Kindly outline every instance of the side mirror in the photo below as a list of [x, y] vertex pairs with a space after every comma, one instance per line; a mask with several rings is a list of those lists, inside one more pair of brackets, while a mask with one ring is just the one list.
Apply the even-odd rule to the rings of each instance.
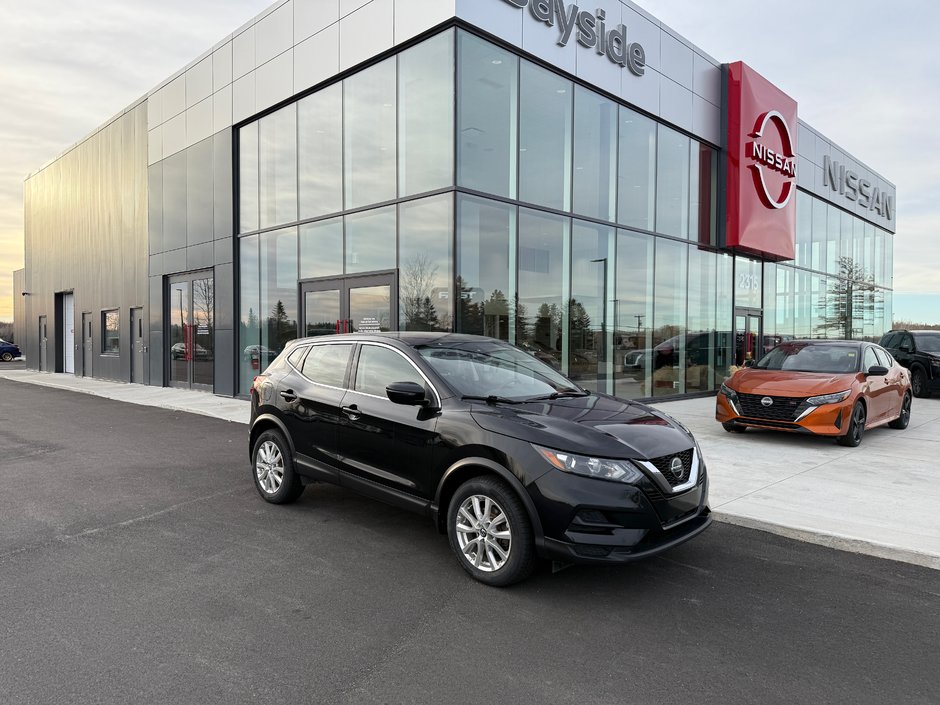
[[867, 376], [883, 376], [887, 375], [889, 371], [886, 367], [876, 365], [870, 367], [867, 372]]
[[899, 347], [899, 351], [903, 352], [908, 353], [912, 352], [912, 347], [908, 344], [903, 344]]
[[428, 398], [424, 387], [414, 382], [396, 382], [386, 386], [386, 393], [388, 397], [393, 403], [412, 406], [426, 406], [431, 402]]

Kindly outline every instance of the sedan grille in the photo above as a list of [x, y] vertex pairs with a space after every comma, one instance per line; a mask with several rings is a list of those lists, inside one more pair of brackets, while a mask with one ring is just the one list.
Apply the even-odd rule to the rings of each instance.
[[[792, 397], [770, 396], [738, 393], [742, 416], [750, 418], [792, 422], [807, 408], [804, 397]], [[764, 405], [761, 400], [769, 398], [773, 403], [769, 405]]]
[[[693, 454], [693, 448], [682, 452], [648, 460], [655, 466], [672, 487], [682, 484], [688, 481], [690, 476], [692, 466]], [[672, 470], [672, 462], [674, 458], [679, 458], [682, 464], [682, 472], [681, 476], [676, 476]]]

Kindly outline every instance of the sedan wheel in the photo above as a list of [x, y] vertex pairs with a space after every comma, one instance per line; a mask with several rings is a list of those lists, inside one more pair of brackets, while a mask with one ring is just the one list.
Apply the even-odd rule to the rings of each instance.
[[861, 402], [856, 402], [852, 412], [848, 429], [846, 434], [837, 438], [838, 444], [849, 447], [857, 447], [861, 442], [864, 433], [867, 416], [864, 404]]
[[9, 362], [13, 360], [13, 356], [12, 353], [8, 352], [4, 352], [0, 357], [4, 362]]
[[451, 500], [448, 513], [448, 530], [451, 546], [462, 567], [476, 579], [493, 586], [504, 586], [522, 580], [531, 573], [535, 565], [533, 532], [529, 518], [520, 500], [506, 483], [494, 477], [480, 477], [469, 480], [459, 487]]
[[302, 493], [304, 488], [299, 478], [294, 471], [289, 447], [281, 432], [271, 429], [260, 434], [255, 443], [252, 459], [255, 487], [264, 500], [276, 504], [292, 503]]
[[891, 428], [903, 430], [909, 426], [912, 403], [912, 396], [910, 392], [906, 392], [904, 396], [901, 407], [900, 413], [898, 418], [888, 424]]

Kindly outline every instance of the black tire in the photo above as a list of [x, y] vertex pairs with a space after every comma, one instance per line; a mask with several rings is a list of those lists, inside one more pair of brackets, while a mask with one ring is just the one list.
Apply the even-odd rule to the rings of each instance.
[[732, 421], [727, 422], [722, 422], [722, 426], [724, 430], [730, 433], [743, 433], [746, 431], [747, 427]]
[[[525, 508], [517, 495], [504, 481], [492, 476], [483, 476], [468, 480], [458, 488], [451, 500], [447, 515], [447, 528], [450, 544], [460, 565], [475, 579], [488, 585], [502, 587], [521, 581], [530, 575], [536, 566], [533, 528]], [[465, 502], [472, 502], [474, 497], [487, 498], [494, 504], [484, 516], [486, 521], [496, 519], [487, 525], [474, 524], [459, 512]], [[507, 550], [502, 565], [494, 565], [492, 561], [502, 558], [495, 550], [494, 543], [501, 550]], [[496, 533], [503, 534], [509, 532], [508, 548], [505, 539], [497, 538]], [[479, 552], [481, 534], [487, 552]], [[458, 517], [461, 525], [468, 530], [458, 530]], [[467, 541], [463, 549], [460, 544], [460, 540]], [[500, 514], [505, 516], [506, 522], [500, 521]], [[479, 550], [473, 551], [473, 543]], [[478, 555], [482, 559], [474, 560]], [[498, 529], [505, 526], [504, 531]]]
[[837, 442], [841, 445], [848, 447], [857, 447], [861, 442], [865, 429], [865, 425], [867, 418], [867, 413], [864, 404], [858, 400], [854, 405], [846, 434], [838, 437]]
[[901, 410], [899, 417], [888, 424], [891, 428], [901, 430], [906, 429], [909, 425], [912, 402], [912, 397], [911, 392], [906, 392], [902, 401]]
[[[261, 433], [256, 440], [252, 452], [252, 476], [257, 491], [265, 501], [275, 504], [285, 504], [294, 502], [305, 489], [294, 469], [289, 445], [281, 432], [274, 429], [268, 429]], [[278, 468], [281, 473], [281, 480], [277, 482]], [[259, 467], [259, 458], [263, 467]]]
[[920, 367], [916, 367], [911, 370], [911, 382], [913, 395], [918, 398], [927, 398], [930, 396], [930, 392], [928, 391], [927, 378], [925, 371]]
[[5, 362], [9, 362], [13, 360], [13, 356], [12, 353], [8, 352], [4, 352], [1, 356], [0, 354], [0, 360], [4, 361]]

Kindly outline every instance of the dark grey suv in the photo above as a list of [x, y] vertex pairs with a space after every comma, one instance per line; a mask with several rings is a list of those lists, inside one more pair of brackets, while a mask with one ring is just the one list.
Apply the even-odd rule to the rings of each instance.
[[893, 330], [882, 337], [880, 345], [891, 353], [898, 363], [910, 370], [912, 390], [915, 397], [928, 397], [933, 393], [940, 392], [940, 331], [932, 330]]

